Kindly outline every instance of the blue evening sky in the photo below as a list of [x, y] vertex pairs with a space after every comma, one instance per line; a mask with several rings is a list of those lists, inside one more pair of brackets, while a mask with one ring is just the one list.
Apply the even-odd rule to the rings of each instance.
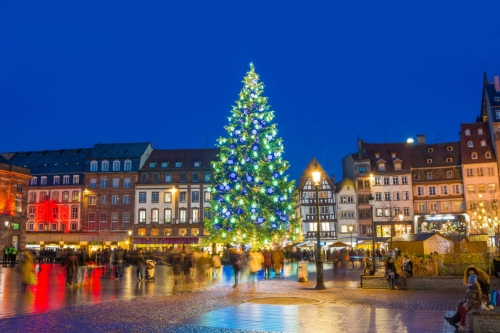
[[223, 127], [242, 86], [242, 80], [252, 61], [266, 86], [264, 92], [275, 112], [279, 135], [285, 140], [285, 158], [291, 162], [290, 175], [296, 180], [313, 156], [339, 181], [341, 177], [341, 158], [356, 150], [357, 136], [369, 142], [400, 142], [419, 134], [426, 134], [428, 142], [457, 140], [460, 123], [473, 122], [480, 109], [483, 69], [491, 80], [500, 73], [500, 1], [191, 1], [31, 1], [5, 0], [0, 2], [0, 107], [2, 136], [0, 152], [92, 147], [96, 142], [109, 143], [149, 141], [156, 148], [200, 148], [214, 145], [217, 137], [226, 135]]

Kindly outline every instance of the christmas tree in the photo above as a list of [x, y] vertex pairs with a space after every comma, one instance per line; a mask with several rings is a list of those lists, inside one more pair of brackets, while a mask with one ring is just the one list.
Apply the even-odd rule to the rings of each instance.
[[229, 137], [219, 138], [217, 146], [221, 149], [217, 161], [212, 161], [214, 172], [214, 184], [211, 188], [211, 217], [205, 221], [205, 226], [210, 233], [207, 242], [224, 243], [244, 243], [258, 246], [280, 241], [286, 233], [299, 229], [294, 207], [294, 181], [288, 181], [288, 177], [285, 173], [290, 165], [283, 157], [284, 150], [282, 138], [278, 137], [277, 125], [273, 123], [274, 114], [267, 102], [267, 98], [262, 95], [264, 87], [253, 67], [250, 63], [250, 69], [243, 81], [244, 85], [229, 118], [229, 124], [225, 127]]

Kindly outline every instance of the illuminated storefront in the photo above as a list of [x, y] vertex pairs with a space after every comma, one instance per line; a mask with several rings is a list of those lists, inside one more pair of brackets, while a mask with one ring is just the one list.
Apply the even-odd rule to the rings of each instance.
[[467, 226], [468, 220], [466, 214], [437, 214], [435, 215], [415, 215], [415, 222], [417, 233], [427, 233], [440, 232], [446, 234], [451, 232], [455, 232], [461, 235], [468, 235]]

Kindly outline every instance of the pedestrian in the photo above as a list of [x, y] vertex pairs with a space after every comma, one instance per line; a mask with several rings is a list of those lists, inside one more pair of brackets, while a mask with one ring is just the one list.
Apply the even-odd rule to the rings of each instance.
[[396, 282], [398, 276], [394, 262], [394, 258], [390, 257], [389, 256], [385, 263], [385, 274], [384, 276], [388, 282], [390, 290], [397, 289]]
[[352, 265], [352, 269], [356, 268], [355, 267], [356, 252], [352, 247], [351, 250], [349, 252], [349, 259]]
[[215, 276], [216, 279], [221, 268], [221, 261], [220, 257], [217, 253], [213, 253], [211, 259], [212, 276], [216, 275]]
[[248, 265], [253, 282], [257, 281], [256, 280], [256, 274], [260, 271], [262, 270], [262, 264], [259, 257], [256, 252], [257, 251], [250, 251], [248, 255]]
[[20, 257], [19, 264], [16, 268], [17, 272], [21, 274], [21, 279], [23, 287], [36, 284], [36, 280], [34, 272], [34, 258], [30, 251], [25, 250]]
[[115, 266], [115, 280], [121, 280], [123, 276], [124, 260], [124, 250], [120, 247], [118, 247], [114, 252], [114, 261], [113, 265]]
[[278, 248], [280, 247], [276, 247], [271, 253], [271, 259], [273, 267], [276, 273], [276, 276], [280, 277], [281, 276], [281, 272], [284, 262], [284, 257], [283, 252]]
[[340, 250], [339, 263], [339, 271], [338, 273], [343, 277], [345, 277], [346, 273], [346, 269], [347, 263], [349, 260], [349, 256], [347, 250], [344, 248]]
[[229, 261], [234, 271], [234, 276], [235, 282], [233, 286], [233, 287], [237, 287], [239, 278], [240, 271], [244, 268], [245, 264], [244, 259], [244, 255], [242, 251], [235, 248], [229, 248]]
[[78, 261], [77, 257], [76, 257], [73, 249], [69, 249], [68, 254], [63, 264], [63, 265], [66, 269], [66, 285], [70, 287], [71, 287], [75, 286], [76, 282], [76, 277], [78, 266]]
[[180, 253], [174, 252], [171, 257], [173, 277], [174, 279], [174, 284], [173, 291], [176, 291], [181, 282], [181, 277], [183, 270], [182, 263], [183, 265], [182, 258], [182, 257]]
[[401, 266], [402, 272], [401, 276], [402, 284], [402, 288], [407, 291], [407, 279], [413, 276], [413, 264], [408, 255], [405, 254], [403, 257], [403, 262]]
[[145, 281], [146, 277], [145, 278], [146, 266], [146, 261], [144, 257], [143, 251], [144, 250], [140, 249], [136, 256], [136, 263], [137, 269], [136, 267], [137, 282]]
[[264, 263], [263, 261], [265, 275], [264, 278], [270, 279], [270, 273], [272, 265], [271, 253], [269, 249], [265, 249], [263, 253]]
[[11, 267], [14, 267], [16, 263], [17, 249], [13, 246], [11, 244], [9, 252], [10, 264]]
[[472, 319], [470, 315], [470, 311], [474, 308], [478, 308], [482, 303], [481, 288], [478, 282], [477, 276], [473, 270], [468, 270], [465, 274], [469, 274], [467, 278], [467, 289], [465, 297], [465, 303], [461, 306], [459, 310], [461, 319], [458, 329], [460, 331], [468, 332], [472, 332]]
[[86, 269], [87, 269], [86, 265], [87, 257], [86, 259], [86, 254], [81, 248], [76, 252], [77, 262], [78, 266], [77, 271], [76, 286], [79, 287], [83, 286], [83, 282], [85, 281]]

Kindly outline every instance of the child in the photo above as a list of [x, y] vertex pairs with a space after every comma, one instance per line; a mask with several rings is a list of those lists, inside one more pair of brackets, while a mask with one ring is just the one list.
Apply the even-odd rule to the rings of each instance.
[[477, 280], [477, 276], [472, 272], [469, 276], [468, 280], [467, 289], [465, 297], [465, 302], [460, 309], [461, 320], [460, 320], [459, 331], [464, 331], [470, 327], [471, 320], [472, 319], [468, 318], [469, 325], [466, 325], [466, 317], [470, 317], [468, 315], [471, 309], [480, 305], [481, 303], [481, 289], [479, 284]]

